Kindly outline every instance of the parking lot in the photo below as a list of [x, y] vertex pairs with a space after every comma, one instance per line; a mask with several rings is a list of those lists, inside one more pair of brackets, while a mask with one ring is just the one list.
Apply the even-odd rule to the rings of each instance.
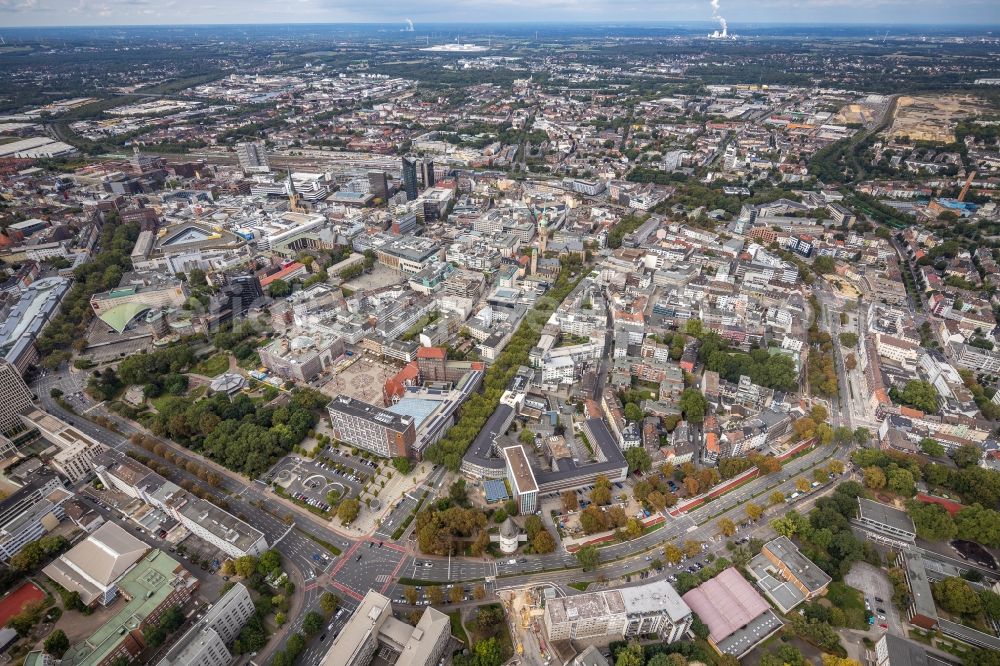
[[337, 499], [358, 496], [364, 483], [374, 475], [375, 463], [353, 456], [346, 456], [328, 448], [312, 460], [295, 456], [289, 456], [279, 461], [263, 479], [266, 482], [279, 484], [289, 495], [323, 510], [329, 510], [328, 497], [329, 493], [334, 492]]
[[887, 631], [897, 636], [906, 636], [897, 610], [892, 603], [892, 587], [885, 573], [881, 570], [865, 562], [856, 562], [843, 580], [846, 584], [864, 593], [866, 608], [875, 614], [876, 629], [879, 633]]

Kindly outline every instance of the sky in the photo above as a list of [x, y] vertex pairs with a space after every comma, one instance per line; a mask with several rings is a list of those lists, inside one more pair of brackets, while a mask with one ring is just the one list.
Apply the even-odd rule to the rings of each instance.
[[[126, 25], [147, 24], [288, 23], [402, 23], [409, 17], [419, 27], [422, 22], [570, 22], [712, 21], [713, 11], [709, 0], [377, 0], [370, 2], [355, 0], [0, 0], [0, 26]], [[806, 24], [847, 23], [899, 25], [922, 24], [1000, 25], [1000, 0], [719, 0], [719, 14], [737, 31], [740, 23], [799, 23]]]

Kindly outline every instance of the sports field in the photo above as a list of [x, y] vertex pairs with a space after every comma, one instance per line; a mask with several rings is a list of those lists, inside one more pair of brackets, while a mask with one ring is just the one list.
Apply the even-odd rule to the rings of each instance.
[[11, 617], [19, 613], [24, 604], [31, 601], [39, 601], [45, 599], [45, 593], [37, 586], [34, 583], [26, 582], [19, 587], [0, 600], [0, 626], [4, 626]]

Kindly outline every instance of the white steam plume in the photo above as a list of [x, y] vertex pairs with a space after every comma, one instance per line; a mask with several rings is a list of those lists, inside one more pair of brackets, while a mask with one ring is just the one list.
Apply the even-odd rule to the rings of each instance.
[[406, 31], [410, 32], [414, 31], [414, 25], [412, 20], [408, 18], [405, 19], [407, 26]]
[[722, 36], [727, 36], [728, 27], [726, 19], [721, 16], [719, 12], [719, 0], [709, 0], [712, 8], [712, 17], [718, 20], [722, 29]]

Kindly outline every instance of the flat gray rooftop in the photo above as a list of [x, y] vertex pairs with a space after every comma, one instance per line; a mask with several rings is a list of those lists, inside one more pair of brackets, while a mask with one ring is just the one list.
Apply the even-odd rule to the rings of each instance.
[[915, 533], [914, 523], [904, 511], [888, 505], [859, 497], [859, 516], [862, 520], [876, 522], [904, 532]]

